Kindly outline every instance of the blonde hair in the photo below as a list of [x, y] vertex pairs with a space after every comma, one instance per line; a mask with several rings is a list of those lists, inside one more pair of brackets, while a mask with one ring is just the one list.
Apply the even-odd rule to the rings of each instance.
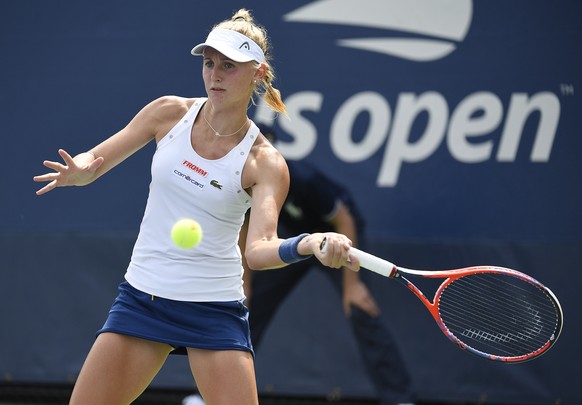
[[243, 8], [234, 13], [232, 17], [217, 24], [212, 29], [228, 29], [236, 31], [246, 36], [254, 41], [262, 50], [265, 56], [265, 64], [267, 68], [261, 82], [256, 85], [253, 93], [260, 97], [264, 94], [266, 103], [276, 112], [286, 114], [286, 108], [281, 97], [280, 91], [274, 87], [272, 83], [275, 79], [275, 73], [270, 63], [271, 57], [271, 48], [269, 39], [265, 28], [256, 23], [249, 10]]

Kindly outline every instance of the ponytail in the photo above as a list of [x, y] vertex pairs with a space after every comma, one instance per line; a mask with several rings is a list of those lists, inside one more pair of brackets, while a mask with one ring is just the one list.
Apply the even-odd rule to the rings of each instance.
[[266, 103], [276, 112], [287, 115], [286, 107], [282, 100], [280, 91], [273, 86], [274, 81], [276, 76], [273, 68], [270, 63], [271, 57], [270, 41], [265, 28], [257, 24], [249, 11], [243, 8], [234, 13], [231, 18], [215, 25], [213, 28], [230, 29], [238, 32], [250, 38], [262, 49], [265, 56], [265, 61], [266, 71], [260, 82], [256, 84], [253, 94], [260, 98], [264, 95]]

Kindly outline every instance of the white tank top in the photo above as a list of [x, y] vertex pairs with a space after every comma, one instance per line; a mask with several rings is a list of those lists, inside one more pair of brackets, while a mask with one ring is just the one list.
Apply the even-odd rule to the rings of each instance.
[[[194, 120], [207, 98], [201, 98], [196, 100], [188, 112], [158, 144], [152, 161], [150, 190], [139, 233], [125, 278], [135, 288], [152, 295], [182, 301], [232, 301], [244, 298], [242, 279], [243, 270], [240, 250], [237, 243], [244, 216], [251, 203], [251, 198], [242, 187], [241, 174], [251, 148], [260, 131], [252, 121], [249, 129], [242, 141], [222, 158], [214, 160], [205, 159], [195, 152], [191, 143], [191, 132]], [[181, 218], [190, 218], [199, 222], [203, 230], [203, 238], [199, 245], [191, 249], [182, 249], [173, 244], [170, 235], [173, 224]]]

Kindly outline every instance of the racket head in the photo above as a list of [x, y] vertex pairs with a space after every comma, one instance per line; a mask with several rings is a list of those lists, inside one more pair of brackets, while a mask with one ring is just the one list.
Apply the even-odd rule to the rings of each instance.
[[439, 287], [434, 297], [432, 314], [444, 334], [462, 349], [470, 353], [489, 360], [512, 363], [524, 362], [539, 357], [550, 349], [556, 342], [561, 332], [563, 324], [563, 312], [557, 297], [545, 286], [533, 278], [523, 273], [507, 268], [491, 266], [478, 266], [444, 272], [431, 272], [433, 278], [438, 273], [446, 273], [447, 278]]

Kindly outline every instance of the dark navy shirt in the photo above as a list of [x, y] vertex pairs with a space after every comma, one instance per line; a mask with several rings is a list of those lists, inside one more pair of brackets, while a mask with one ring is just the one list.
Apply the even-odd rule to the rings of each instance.
[[284, 231], [280, 232], [282, 238], [306, 232], [311, 233], [318, 232], [335, 231], [328, 221], [336, 214], [336, 205], [338, 201], [343, 202], [354, 217], [359, 235], [363, 232], [364, 222], [362, 217], [355, 204], [351, 194], [348, 190], [330, 179], [310, 164], [304, 161], [287, 161], [291, 178], [289, 193], [280, 216], [279, 223]]

